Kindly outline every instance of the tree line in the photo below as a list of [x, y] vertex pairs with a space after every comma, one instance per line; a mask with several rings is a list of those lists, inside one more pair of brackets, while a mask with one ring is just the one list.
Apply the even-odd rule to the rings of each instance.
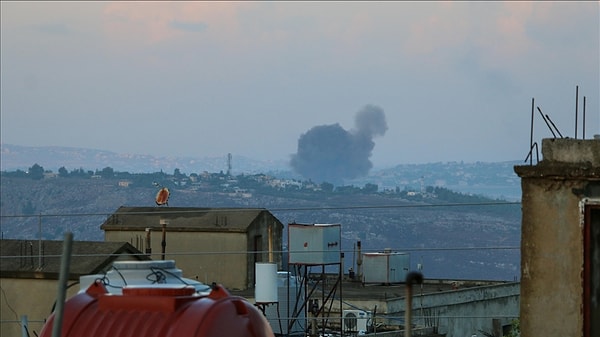
[[206, 185], [210, 186], [214, 189], [234, 189], [227, 180], [235, 180], [235, 188], [242, 188], [268, 194], [307, 192], [313, 193], [317, 192], [328, 194], [332, 193], [348, 195], [353, 194], [374, 194], [379, 193], [391, 195], [400, 195], [406, 199], [414, 201], [461, 202], [485, 202], [492, 199], [483, 196], [460, 193], [443, 187], [436, 187], [428, 186], [423, 193], [414, 193], [414, 190], [397, 188], [393, 190], [380, 191], [377, 184], [367, 183], [362, 187], [350, 185], [342, 186], [335, 186], [327, 181], [317, 184], [311, 181], [295, 182], [297, 184], [276, 187], [268, 183], [269, 178], [263, 174], [246, 175], [242, 174], [234, 177], [222, 172], [199, 175], [195, 173], [187, 175], [176, 168], [171, 176], [162, 171], [151, 173], [139, 173], [119, 172], [108, 166], [100, 170], [86, 170], [80, 168], [69, 171], [64, 166], [59, 168], [56, 175], [50, 170], [46, 170], [40, 165], [36, 163], [26, 171], [18, 170], [11, 172], [1, 171], [2, 176], [9, 177], [26, 178], [36, 180], [44, 179], [46, 175], [50, 175], [67, 178], [91, 179], [95, 178], [110, 179], [124, 179], [136, 186], [154, 186], [158, 185], [173, 188], [183, 188], [201, 180]]

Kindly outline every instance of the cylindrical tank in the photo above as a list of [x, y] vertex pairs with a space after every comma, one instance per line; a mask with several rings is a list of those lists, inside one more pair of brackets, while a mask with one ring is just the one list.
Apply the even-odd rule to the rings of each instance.
[[[243, 337], [272, 337], [273, 333], [263, 314], [254, 306], [243, 298], [230, 295], [223, 287], [215, 285], [207, 296], [198, 294], [193, 286], [168, 284], [127, 286], [123, 287], [122, 295], [110, 294], [101, 281], [96, 281], [84, 292], [80, 292], [65, 302], [61, 337], [131, 337], [135, 336], [154, 337], [199, 337], [220, 336]], [[51, 337], [55, 314], [54, 312], [48, 319], [40, 334], [41, 337]]]

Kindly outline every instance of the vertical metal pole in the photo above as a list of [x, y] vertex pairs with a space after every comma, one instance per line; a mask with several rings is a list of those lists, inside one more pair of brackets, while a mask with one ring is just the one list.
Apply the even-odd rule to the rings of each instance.
[[39, 218], [39, 233], [38, 252], [39, 256], [38, 261], [38, 267], [41, 271], [42, 265], [42, 218], [40, 213]]
[[[530, 146], [529, 150], [532, 151], [533, 143], [533, 133], [534, 115], [534, 98], [532, 98], [531, 117], [530, 137]], [[532, 159], [533, 155], [531, 155], [530, 160], [530, 165], [532, 165]]]
[[66, 232], [63, 247], [63, 251], [61, 259], [61, 266], [58, 287], [57, 302], [54, 319], [52, 333], [52, 337], [60, 337], [61, 335], [62, 324], [67, 285], [68, 280], [71, 256], [73, 235], [71, 232]]
[[339, 310], [340, 316], [340, 335], [342, 336], [344, 335], [343, 322], [343, 296], [342, 292], [343, 288], [343, 282], [344, 268], [340, 266], [340, 273], [339, 277], [340, 291]]
[[272, 227], [272, 223], [269, 223], [268, 228], [268, 262], [272, 263], [273, 261], [273, 252]]
[[145, 251], [146, 255], [150, 257], [152, 252], [151, 245], [151, 228], [147, 228], [145, 229], [146, 233], [146, 246]]
[[325, 336], [325, 326], [323, 316], [324, 318], [325, 300], [325, 282], [326, 284], [325, 275], [325, 266], [323, 263], [322, 268], [322, 273], [321, 277], [322, 287], [322, 294], [321, 307], [320, 307], [318, 312], [320, 313], [321, 317], [320, 321], [322, 326], [322, 335]]
[[586, 118], [586, 98], [584, 95], [583, 100], [583, 108], [582, 125], [583, 123], [582, 130], [583, 128], [582, 133], [583, 134], [582, 139], [585, 139], [585, 132], [586, 124], [585, 126]]
[[21, 318], [21, 325], [22, 337], [29, 337], [28, 328], [27, 329], [28, 324], [28, 320], [27, 315], [22, 315]]
[[576, 96], [575, 113], [575, 139], [577, 139], [578, 119], [578, 86], [576, 86]]
[[162, 240], [161, 244], [162, 250], [162, 260], [165, 260], [166, 248], [166, 227], [169, 222], [166, 220], [162, 220], [161, 218], [160, 223], [162, 227]]

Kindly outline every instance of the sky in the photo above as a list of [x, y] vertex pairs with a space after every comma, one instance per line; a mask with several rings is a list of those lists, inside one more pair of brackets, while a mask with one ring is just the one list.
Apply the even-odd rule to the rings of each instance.
[[[361, 110], [383, 111], [385, 132], [369, 134], [363, 153], [376, 169], [401, 164], [456, 161], [487, 162], [525, 160], [530, 147], [532, 99], [535, 103], [533, 142], [554, 137], [536, 109], [548, 115], [564, 137], [583, 137], [583, 96], [586, 100], [585, 137], [600, 133], [600, 3], [595, 1], [419, 2], [402, 1], [270, 2], [171, 2], [1, 1], [1, 143], [28, 146], [65, 146], [106, 150], [124, 154], [203, 157], [238, 155], [264, 160], [291, 160], [300, 156], [300, 139], [320, 130], [337, 130], [342, 135], [358, 135]], [[328, 144], [316, 141], [313, 146], [324, 147]]]

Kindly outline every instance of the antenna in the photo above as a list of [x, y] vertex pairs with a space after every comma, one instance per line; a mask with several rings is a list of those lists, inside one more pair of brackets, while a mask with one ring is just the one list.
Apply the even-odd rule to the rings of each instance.
[[554, 138], [556, 138], [556, 135], [552, 128], [548, 122], [548, 121], [544, 115], [539, 107], [539, 105], [537, 108], [542, 118], [553, 135]]
[[227, 166], [227, 175], [229, 176], [231, 174], [232, 162], [232, 154], [230, 153], [228, 153]]
[[585, 139], [585, 131], [586, 113], [586, 96], [584, 96], [583, 99], [583, 118], [582, 116], [583, 120], [582, 132], [583, 134], [582, 139]]
[[575, 139], [577, 139], [577, 138], [578, 132], [577, 134], [578, 128], [578, 90], [578, 86], [576, 86], [576, 91], [575, 114]]
[[552, 126], [557, 132], [560, 136], [562, 138], [564, 138], [556, 126], [552, 121], [548, 115], [546, 114], [545, 116], [549, 122], [550, 122]]

